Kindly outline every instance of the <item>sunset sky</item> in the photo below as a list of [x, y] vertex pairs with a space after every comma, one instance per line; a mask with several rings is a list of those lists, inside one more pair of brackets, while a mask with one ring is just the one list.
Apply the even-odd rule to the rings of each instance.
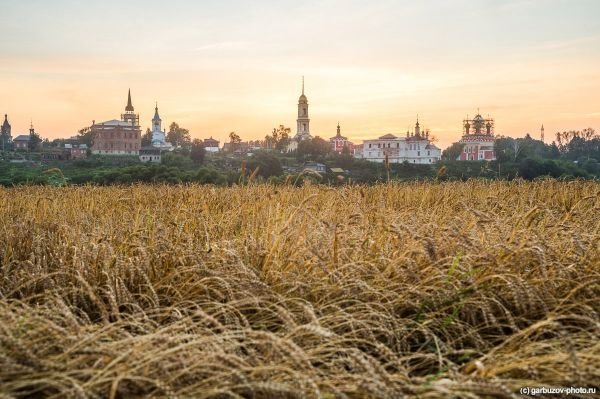
[[14, 135], [26, 133], [31, 119], [43, 138], [69, 137], [92, 122], [118, 118], [124, 109], [129, 87], [144, 130], [150, 126], [156, 100], [165, 126], [176, 120], [196, 138], [214, 137], [223, 140], [234, 130], [245, 139], [262, 138], [280, 123], [294, 129], [302, 75], [306, 76], [306, 94], [310, 103], [311, 133], [327, 138], [334, 136], [338, 120], [344, 134], [357, 141], [391, 132], [404, 134], [417, 118], [439, 139], [438, 145], [443, 148], [460, 138], [462, 119], [480, 110], [496, 119], [496, 132], [517, 137], [529, 132], [537, 138], [542, 122], [548, 139], [558, 130], [600, 127], [600, 0], [430, 0], [412, 1], [390, 0], [273, 0], [167, 1], [0, 0], [0, 114], [8, 113]]

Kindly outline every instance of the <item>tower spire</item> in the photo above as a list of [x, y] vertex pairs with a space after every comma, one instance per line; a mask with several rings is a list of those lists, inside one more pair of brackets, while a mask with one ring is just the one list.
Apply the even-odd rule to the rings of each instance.
[[134, 110], [134, 108], [132, 104], [131, 95], [131, 91], [129, 88], [128, 95], [128, 102], [125, 110], [133, 112]]
[[305, 81], [304, 75], [302, 78], [302, 92], [303, 96], [305, 94], [304, 92], [305, 84], [304, 79]]
[[[158, 105], [156, 101], [155, 114], [153, 120], [154, 121], [158, 121], [156, 120], [160, 121], [160, 117], [158, 111]], [[160, 129], [160, 126], [159, 127]]]

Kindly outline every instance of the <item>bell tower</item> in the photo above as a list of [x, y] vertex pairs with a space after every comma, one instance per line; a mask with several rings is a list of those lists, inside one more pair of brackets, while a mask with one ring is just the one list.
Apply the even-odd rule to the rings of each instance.
[[130, 89], [129, 88], [128, 96], [128, 100], [127, 105], [125, 109], [125, 113], [122, 116], [122, 120], [131, 124], [131, 126], [138, 127], [139, 125], [139, 115], [134, 114], [134, 108], [132, 104], [131, 93]]
[[298, 107], [297, 132], [295, 138], [297, 140], [313, 139], [310, 133], [310, 122], [308, 110], [308, 103], [307, 98], [304, 92], [304, 76], [302, 79], [302, 93], [300, 97], [299, 96]]

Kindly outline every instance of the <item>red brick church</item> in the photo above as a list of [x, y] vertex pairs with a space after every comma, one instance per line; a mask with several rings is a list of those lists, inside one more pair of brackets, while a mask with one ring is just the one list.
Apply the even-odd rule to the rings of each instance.
[[484, 160], [488, 161], [495, 160], [496, 156], [494, 150], [495, 139], [494, 126], [494, 120], [490, 118], [484, 119], [479, 113], [472, 119], [467, 118], [463, 122], [463, 135], [459, 143], [463, 144], [463, 149], [458, 159], [463, 161], [470, 160]]
[[93, 123], [91, 129], [94, 139], [91, 149], [93, 154], [106, 155], [139, 155], [139, 151], [141, 147], [141, 131], [139, 123], [139, 114], [135, 114], [131, 98], [131, 92], [129, 91], [127, 105], [125, 109], [125, 113], [121, 115], [121, 119], [115, 119], [100, 123]]

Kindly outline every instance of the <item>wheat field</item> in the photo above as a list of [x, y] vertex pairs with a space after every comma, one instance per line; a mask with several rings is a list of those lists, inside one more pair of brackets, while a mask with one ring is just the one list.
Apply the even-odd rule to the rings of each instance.
[[470, 182], [462, 183], [414, 183], [336, 188], [312, 185], [302, 187], [258, 185], [224, 188], [203, 186], [31, 187], [0, 189], [0, 398], [357, 398], [520, 397], [520, 386], [593, 386], [600, 381], [600, 184], [592, 182]]

